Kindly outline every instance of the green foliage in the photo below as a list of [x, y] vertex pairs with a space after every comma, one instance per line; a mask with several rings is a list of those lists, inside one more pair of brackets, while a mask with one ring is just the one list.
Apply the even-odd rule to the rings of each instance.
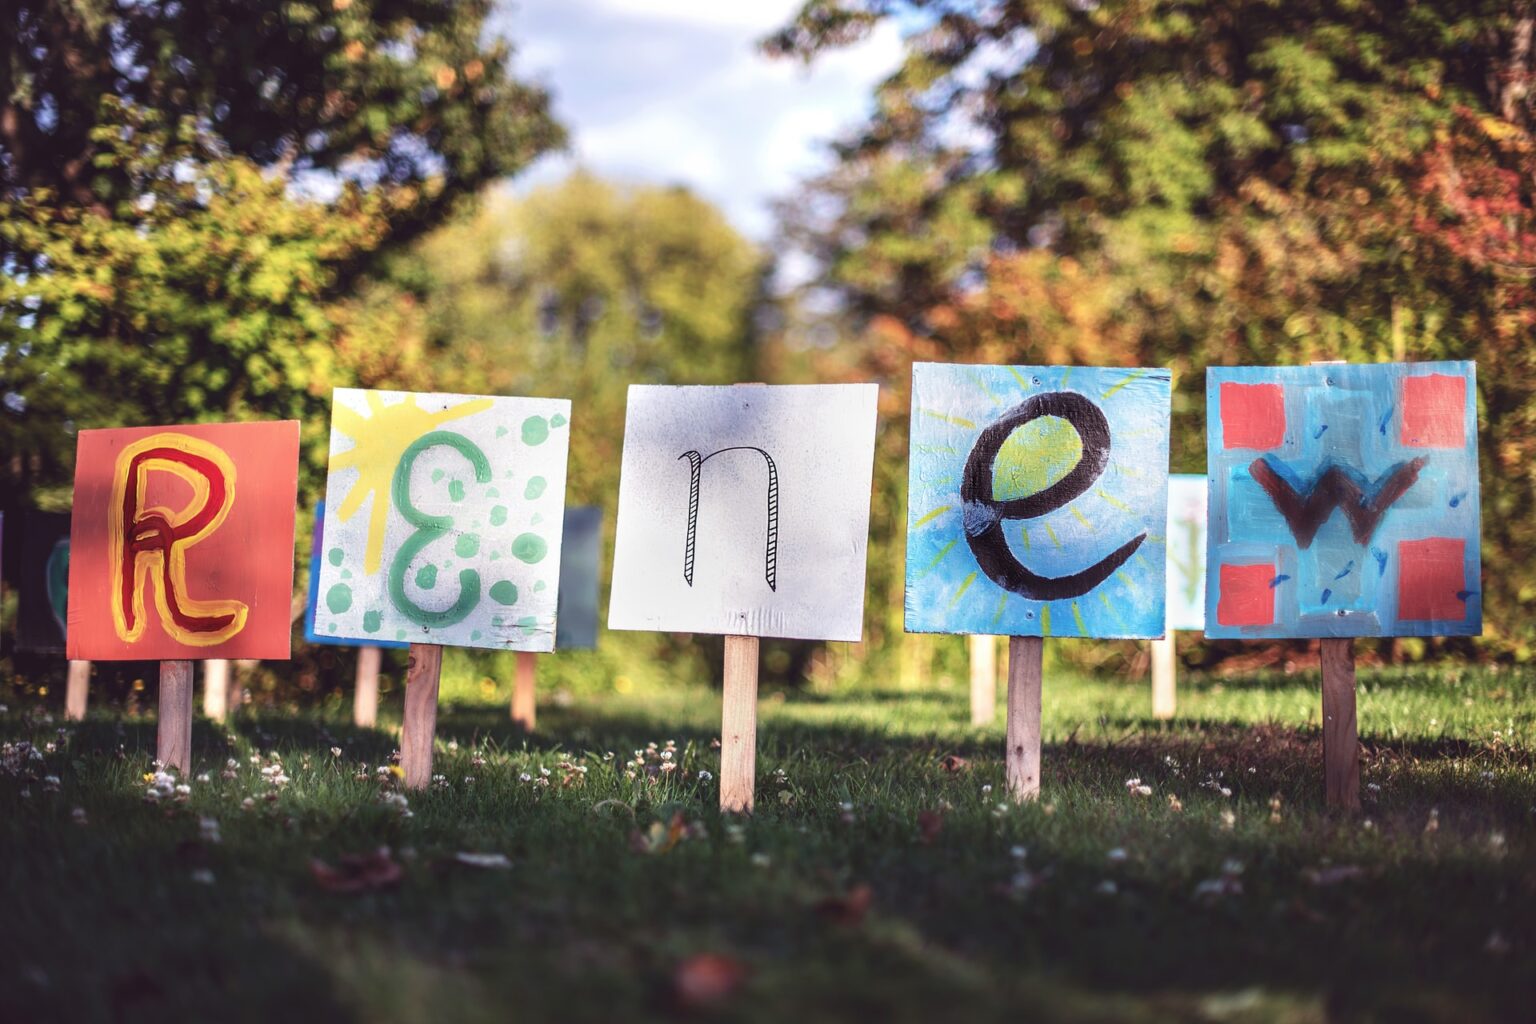
[[[1183, 687], [1184, 719], [1150, 724], [1144, 687], [1058, 672], [1045, 692], [1043, 801], [1015, 808], [1003, 798], [1002, 727], [970, 728], [964, 687], [764, 701], [754, 816], [719, 815], [718, 696], [683, 686], [540, 709], [540, 736], [515, 733], [502, 706], [444, 706], [433, 768], [444, 780], [400, 806], [389, 764], [393, 732], [351, 729], [344, 716], [237, 715], [227, 726], [196, 725], [189, 793], [149, 799], [154, 722], [113, 713], [64, 726], [0, 686], [0, 842], [9, 884], [0, 949], [0, 1018], [87, 1021], [122, 1019], [416, 1021], [450, 1010], [455, 1020], [676, 1020], [684, 1008], [720, 1020], [1061, 1021], [1503, 1021], [1525, 1017], [1536, 956], [1531, 817], [1536, 688], [1528, 671], [1362, 672], [1360, 682], [1365, 820], [1323, 810], [1316, 674], [1235, 678]], [[310, 867], [383, 848], [399, 871], [395, 884], [353, 893], [330, 891]], [[696, 953], [718, 954], [748, 970], [716, 1007], [691, 1002], [677, 972]], [[505, 855], [510, 869], [475, 868], [455, 858], [461, 852]], [[948, 754], [969, 762], [946, 772]]]
[[1536, 657], [1536, 589], [1500, 566], [1525, 565], [1536, 553], [1536, 527], [1521, 510], [1536, 500], [1536, 356], [1529, 341], [1536, 326], [1536, 95], [1530, 5], [1425, 3], [1405, 7], [1339, 2], [1124, 0], [1091, 4], [1062, 0], [978, 4], [948, 0], [815, 0], [766, 47], [807, 60], [892, 16], [916, 26], [904, 65], [879, 91], [877, 113], [840, 151], [840, 163], [787, 211], [787, 239], [822, 257], [824, 277], [866, 336], [867, 365], [904, 392], [907, 363], [914, 357], [1171, 366], [1175, 372], [1173, 468], [1187, 472], [1203, 465], [1203, 369], [1209, 365], [1292, 363], [1321, 359], [1475, 358], [1480, 364], [1488, 652]]
[[66, 428], [282, 416], [305, 420], [308, 480], [324, 462], [324, 417], [333, 384], [428, 384], [431, 369], [421, 349], [400, 344], [407, 306], [353, 301], [379, 257], [442, 221], [485, 183], [517, 170], [561, 138], [542, 93], [511, 78], [506, 43], [482, 40], [489, 0], [331, 0], [325, 3], [249, 0], [217, 4], [31, 0], [8, 7], [0, 43], [0, 304], [0, 444], [21, 471], [14, 498], [37, 486], [67, 490], [73, 445]]

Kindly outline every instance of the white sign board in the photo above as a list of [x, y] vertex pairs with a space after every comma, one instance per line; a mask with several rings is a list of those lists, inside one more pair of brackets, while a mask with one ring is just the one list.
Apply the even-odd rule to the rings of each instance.
[[629, 389], [609, 621], [609, 628], [856, 641], [861, 634], [878, 385], [838, 385], [633, 386]]
[[509, 650], [550, 651], [554, 646], [571, 403], [561, 400], [338, 389], [334, 393], [321, 568], [314, 619], [316, 634], [365, 642], [391, 640]]

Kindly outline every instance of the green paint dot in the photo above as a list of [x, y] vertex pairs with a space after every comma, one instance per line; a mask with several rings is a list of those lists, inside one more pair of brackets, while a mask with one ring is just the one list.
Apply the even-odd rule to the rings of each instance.
[[495, 436], [500, 437], [504, 436], [508, 433], [508, 429], [504, 426], [498, 426], [495, 431]]
[[335, 622], [330, 623], [328, 629], [330, 633], [334, 633], [338, 632], [338, 626]]
[[521, 432], [523, 442], [530, 446], [536, 446], [542, 443], [547, 439], [549, 432], [549, 423], [542, 416], [530, 416], [523, 422]]
[[350, 587], [343, 583], [339, 583], [332, 586], [328, 591], [326, 597], [327, 608], [334, 614], [340, 614], [345, 612], [350, 608], [352, 601], [352, 593]]
[[350, 570], [346, 569], [342, 569], [340, 575], [341, 579], [346, 580], [351, 579], [353, 575]]
[[486, 489], [484, 493], [487, 498], [496, 498], [500, 497], [500, 493], [498, 489], [494, 487], [491, 487]]
[[395, 639], [398, 641], [402, 641], [406, 639], [407, 634], [404, 629], [397, 629]]
[[490, 553], [489, 558], [491, 560], [498, 560], [501, 556], [500, 552], [494, 551]]
[[541, 592], [547, 588], [547, 582], [542, 580], [536, 582], [533, 588], [535, 592]]
[[1042, 491], [1061, 480], [1077, 466], [1083, 455], [1082, 439], [1067, 420], [1054, 416], [1044, 416], [1018, 427], [1004, 440], [994, 460], [993, 500], [1001, 501], [1024, 498]]
[[466, 558], [473, 557], [479, 552], [480, 540], [478, 535], [467, 533], [459, 536], [455, 545], [455, 552], [459, 557]]
[[518, 620], [517, 625], [526, 631], [532, 632], [536, 627], [537, 623], [536, 617], [531, 615], [522, 617]]
[[465, 495], [465, 488], [463, 482], [457, 479], [450, 481], [449, 488], [448, 487], [450, 499], [456, 502], [462, 501]]
[[376, 610], [370, 610], [365, 613], [363, 620], [364, 630], [370, 633], [376, 632], [380, 629], [382, 622], [382, 616], [380, 611]]
[[490, 523], [494, 526], [499, 526], [504, 524], [507, 519], [507, 508], [501, 505], [497, 505], [492, 508], [490, 515]]
[[531, 500], [539, 498], [544, 492], [547, 486], [547, 481], [542, 476], [535, 476], [529, 480], [525, 488], [525, 498]]
[[429, 563], [420, 568], [417, 572], [415, 578], [416, 585], [423, 590], [430, 590], [434, 588], [437, 580], [437, 565]]
[[341, 548], [335, 547], [329, 551], [328, 556], [330, 563], [334, 566], [340, 566], [344, 558], [344, 553]]
[[533, 564], [538, 562], [544, 558], [548, 551], [548, 545], [544, 539], [533, 533], [522, 533], [513, 541], [512, 552], [515, 557], [526, 563]]
[[479, 640], [482, 635], [481, 631], [477, 630], [473, 630], [471, 634], [471, 640]]
[[541, 524], [544, 520], [543, 514], [535, 514], [530, 521], [530, 524], [535, 526]]
[[501, 616], [497, 616], [492, 618], [492, 625], [498, 627], [503, 625], [503, 620]]
[[556, 428], [564, 426], [567, 421], [563, 415], [558, 413], [550, 418], [550, 425]]
[[516, 602], [518, 595], [516, 586], [508, 580], [500, 580], [491, 586], [489, 594], [492, 599], [503, 605], [511, 605]]
[[430, 476], [433, 483], [440, 482], [444, 475], [444, 471], [441, 469], [435, 469]]

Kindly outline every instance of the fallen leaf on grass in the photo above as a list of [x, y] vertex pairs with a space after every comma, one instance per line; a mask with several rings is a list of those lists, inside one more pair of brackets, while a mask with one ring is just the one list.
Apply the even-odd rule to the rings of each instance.
[[930, 844], [936, 840], [943, 830], [944, 824], [944, 812], [940, 810], [925, 810], [918, 812], [917, 821], [920, 841], [925, 844]]
[[310, 859], [310, 874], [320, 886], [328, 891], [339, 893], [354, 893], [397, 885], [403, 878], [403, 868], [393, 858], [388, 847], [381, 847], [371, 853], [342, 855], [334, 867], [317, 858]]
[[740, 989], [748, 975], [747, 967], [733, 957], [716, 953], [698, 953], [680, 962], [674, 972], [673, 983], [675, 994], [680, 1004], [689, 1008], [710, 1008], [718, 1006]]
[[657, 821], [644, 830], [637, 829], [631, 832], [629, 842], [631, 850], [636, 853], [658, 855], [667, 853], [684, 840], [691, 837], [693, 830], [686, 822], [681, 812], [676, 812], [667, 824]]
[[506, 855], [498, 853], [457, 852], [452, 859], [457, 863], [471, 867], [486, 869], [510, 869], [513, 865]]
[[1337, 865], [1325, 867], [1308, 869], [1302, 873], [1306, 881], [1315, 886], [1322, 887], [1330, 886], [1363, 877], [1364, 873], [1362, 868], [1352, 865]]
[[968, 760], [960, 756], [951, 754], [944, 757], [940, 762], [940, 766], [946, 773], [956, 774], [964, 772], [969, 769], [970, 765]]
[[859, 884], [848, 890], [844, 895], [829, 897], [818, 902], [814, 907], [815, 912], [827, 922], [840, 926], [855, 927], [862, 923], [872, 903], [873, 893], [872, 888], [866, 884]]

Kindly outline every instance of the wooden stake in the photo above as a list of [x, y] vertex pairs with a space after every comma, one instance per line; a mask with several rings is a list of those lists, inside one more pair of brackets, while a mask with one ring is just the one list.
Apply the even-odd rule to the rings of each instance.
[[1036, 637], [1012, 636], [1009, 641], [1006, 735], [1006, 774], [1009, 793], [1017, 803], [1037, 799], [1040, 790], [1042, 679], [1043, 639]]
[[416, 790], [425, 789], [431, 783], [433, 748], [442, 656], [441, 645], [411, 643], [409, 650], [409, 663], [406, 680], [404, 717], [402, 727], [400, 765], [404, 774], [404, 788]]
[[720, 804], [722, 812], [752, 813], [754, 804], [759, 641], [755, 636], [726, 635], [724, 652], [724, 695], [721, 742]]
[[166, 768], [175, 767], [184, 777], [191, 772], [191, 743], [194, 693], [193, 669], [191, 660], [168, 660], [160, 662], [157, 758]]
[[378, 676], [382, 653], [379, 647], [368, 645], [359, 648], [355, 676], [354, 709], [354, 724], [361, 728], [372, 728], [376, 725], [378, 702]]
[[225, 659], [210, 659], [203, 662], [204, 698], [204, 716], [213, 721], [222, 722], [226, 718], [230, 668], [230, 662]]
[[511, 702], [511, 715], [512, 721], [527, 732], [534, 732], [536, 725], [536, 697], [535, 682], [537, 655], [530, 651], [517, 651], [513, 696]]
[[65, 720], [78, 721], [85, 717], [88, 701], [89, 681], [91, 662], [87, 660], [70, 660], [68, 666], [65, 712]]
[[1329, 638], [1319, 641], [1322, 679], [1323, 747], [1326, 799], [1327, 806], [1355, 812], [1361, 810], [1358, 731], [1356, 712], [1356, 680], [1352, 638]]
[[1168, 628], [1166, 637], [1151, 641], [1152, 713], [1155, 719], [1166, 720], [1174, 717], [1176, 709], [1176, 631]]
[[996, 691], [997, 685], [996, 645], [995, 638], [989, 635], [970, 635], [967, 639], [969, 657], [971, 725], [978, 726], [989, 724], [995, 716]]

